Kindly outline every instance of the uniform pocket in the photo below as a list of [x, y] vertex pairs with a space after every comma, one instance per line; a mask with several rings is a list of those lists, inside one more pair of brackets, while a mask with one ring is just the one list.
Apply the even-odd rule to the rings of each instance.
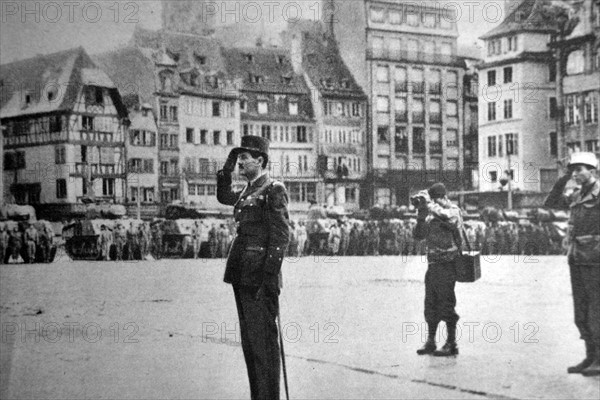
[[600, 236], [596, 235], [587, 235], [583, 236], [579, 236], [574, 238], [570, 256], [572, 260], [575, 264], [581, 264], [585, 265], [592, 264], [600, 264]]
[[246, 246], [240, 258], [240, 261], [242, 265], [242, 283], [250, 285], [259, 285], [262, 283], [264, 271], [264, 263], [266, 256], [266, 250], [264, 247], [256, 246]]

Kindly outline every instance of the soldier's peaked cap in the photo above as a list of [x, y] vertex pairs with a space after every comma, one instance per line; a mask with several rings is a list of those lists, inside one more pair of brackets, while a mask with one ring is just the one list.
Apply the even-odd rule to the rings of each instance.
[[256, 152], [268, 158], [269, 148], [269, 140], [260, 136], [248, 135], [242, 137], [241, 142], [241, 146], [233, 149], [234, 154], [239, 154], [246, 151], [251, 152]]

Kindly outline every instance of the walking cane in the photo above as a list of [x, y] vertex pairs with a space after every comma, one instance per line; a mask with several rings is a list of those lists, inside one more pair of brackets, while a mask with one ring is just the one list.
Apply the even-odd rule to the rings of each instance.
[[280, 351], [281, 353], [282, 364], [284, 380], [284, 384], [286, 395], [286, 399], [289, 400], [289, 392], [288, 387], [287, 374], [285, 360], [285, 355], [283, 341], [282, 331], [281, 324], [280, 315], [278, 312], [277, 317], [277, 322], [279, 330]]

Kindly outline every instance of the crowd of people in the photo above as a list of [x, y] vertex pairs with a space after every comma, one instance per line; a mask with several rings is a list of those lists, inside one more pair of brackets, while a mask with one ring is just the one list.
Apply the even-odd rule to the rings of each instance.
[[12, 227], [6, 224], [0, 225], [0, 263], [4, 264], [9, 263], [11, 259], [15, 262], [21, 257], [28, 263], [34, 263], [38, 261], [46, 263], [50, 261], [51, 253], [51, 249], [54, 239], [54, 232], [46, 225], [41, 225], [38, 230], [33, 223], [25, 223], [20, 226], [16, 224]]

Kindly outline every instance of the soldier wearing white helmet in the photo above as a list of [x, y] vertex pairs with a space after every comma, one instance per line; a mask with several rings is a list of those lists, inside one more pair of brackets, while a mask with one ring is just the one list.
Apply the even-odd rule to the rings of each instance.
[[[593, 376], [600, 375], [600, 203], [599, 199], [600, 185], [596, 176], [598, 161], [594, 153], [580, 152], [572, 155], [564, 175], [557, 181], [545, 202], [546, 207], [558, 209], [570, 209], [568, 262], [569, 262], [574, 305], [575, 323], [586, 346], [586, 358], [578, 364], [568, 368], [568, 373], [580, 373], [586, 376]], [[566, 184], [571, 178], [581, 187], [569, 196], [563, 194]]]

